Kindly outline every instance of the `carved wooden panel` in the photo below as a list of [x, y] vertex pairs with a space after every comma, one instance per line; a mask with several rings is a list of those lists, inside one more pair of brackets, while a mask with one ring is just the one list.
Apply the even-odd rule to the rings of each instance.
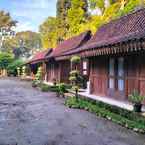
[[144, 95], [145, 97], [145, 79], [144, 81], [140, 81], [140, 91], [141, 95]]

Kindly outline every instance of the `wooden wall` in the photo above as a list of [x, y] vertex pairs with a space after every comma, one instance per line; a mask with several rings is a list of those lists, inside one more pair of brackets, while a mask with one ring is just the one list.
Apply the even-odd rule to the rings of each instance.
[[108, 73], [107, 68], [107, 58], [103, 57], [93, 57], [95, 58], [91, 58], [90, 61], [90, 73], [91, 89], [91, 93], [98, 95], [104, 95], [102, 96], [106, 95], [107, 87], [107, 71]]
[[60, 82], [67, 83], [69, 83], [69, 74], [71, 70], [71, 65], [70, 60], [63, 60], [65, 61], [61, 61], [59, 62], [60, 74], [60, 79], [59, 77]]
[[[135, 89], [139, 91], [142, 95], [145, 95], [145, 53], [140, 53], [136, 54], [124, 55], [123, 54], [124, 60], [125, 77], [124, 75], [125, 82], [125, 88], [124, 93], [120, 94], [116, 92], [115, 91], [111, 94], [108, 88], [108, 84], [109, 76], [108, 78], [109, 62], [109, 58], [112, 58], [103, 56], [99, 57], [93, 57], [89, 59], [90, 63], [90, 73], [91, 89], [91, 93], [96, 95], [112, 97], [119, 100], [126, 99], [128, 99], [128, 95], [130, 95]], [[114, 57], [122, 57], [122, 55], [118, 56], [111, 56]], [[120, 96], [123, 95], [125, 96]]]
[[58, 82], [68, 83], [69, 81], [69, 73], [71, 69], [70, 69], [71, 67], [70, 62], [69, 60], [65, 60], [63, 61], [57, 61], [59, 62], [54, 61], [50, 61], [47, 63], [47, 67], [46, 71], [47, 75], [47, 80], [48, 82], [52, 82], [54, 78], [55, 80], [56, 78], [57, 83]]
[[57, 62], [53, 61], [50, 61], [46, 63], [46, 67], [47, 79], [48, 82], [53, 82], [53, 79], [56, 79], [58, 82], [59, 78], [59, 64]]
[[135, 55], [131, 55], [127, 57], [126, 58], [126, 69], [127, 67], [126, 72], [127, 70], [126, 75], [126, 95], [128, 95], [132, 93], [134, 89], [138, 90], [142, 95], [145, 95], [145, 54], [137, 54]]

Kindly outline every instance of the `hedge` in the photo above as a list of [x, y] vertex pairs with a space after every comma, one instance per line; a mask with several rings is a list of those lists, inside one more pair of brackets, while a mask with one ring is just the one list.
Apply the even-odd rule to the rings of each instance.
[[106, 104], [102, 102], [94, 101], [90, 101], [84, 98], [79, 98], [77, 101], [75, 97], [68, 97], [65, 102], [65, 105], [71, 108], [75, 108], [84, 109], [97, 115], [97, 116], [105, 118], [114, 122], [129, 129], [131, 129], [137, 132], [145, 134], [145, 117], [137, 113], [120, 108]]

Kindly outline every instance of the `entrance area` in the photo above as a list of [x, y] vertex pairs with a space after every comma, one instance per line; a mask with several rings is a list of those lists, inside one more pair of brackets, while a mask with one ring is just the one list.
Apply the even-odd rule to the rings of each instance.
[[108, 92], [109, 96], [116, 97], [119, 99], [124, 99], [125, 93], [125, 72], [124, 59], [123, 57], [119, 57], [117, 58], [111, 58], [109, 59], [108, 80]]

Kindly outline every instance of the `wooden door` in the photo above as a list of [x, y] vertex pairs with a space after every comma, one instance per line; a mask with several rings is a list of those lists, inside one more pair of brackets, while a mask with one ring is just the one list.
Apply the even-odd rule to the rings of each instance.
[[123, 57], [118, 57], [120, 58], [110, 58], [109, 61], [109, 66], [108, 81], [108, 92], [109, 96], [114, 97], [117, 99], [124, 99], [125, 95], [125, 74], [124, 59]]

